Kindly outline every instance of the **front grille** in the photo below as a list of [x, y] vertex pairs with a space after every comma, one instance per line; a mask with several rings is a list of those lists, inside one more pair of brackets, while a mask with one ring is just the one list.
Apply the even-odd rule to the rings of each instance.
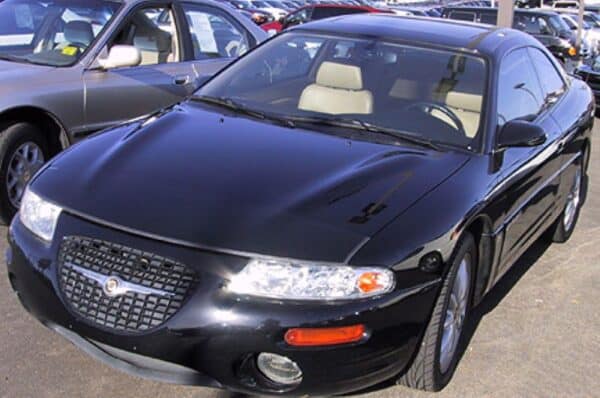
[[[106, 328], [129, 332], [144, 332], [162, 325], [179, 310], [198, 282], [196, 274], [185, 265], [154, 254], [145, 252], [109, 242], [81, 237], [70, 236], [64, 238], [60, 249], [58, 263], [61, 290], [72, 310], [92, 323]], [[97, 279], [113, 276], [133, 287], [130, 291], [112, 297], [105, 292], [105, 288]]]

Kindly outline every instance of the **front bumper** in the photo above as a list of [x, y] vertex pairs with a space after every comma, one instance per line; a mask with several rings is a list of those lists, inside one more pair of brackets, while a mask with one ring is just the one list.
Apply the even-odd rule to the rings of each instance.
[[[381, 298], [338, 304], [297, 303], [239, 297], [227, 292], [223, 287], [228, 275], [240, 269], [249, 259], [173, 245], [118, 231], [63, 213], [58, 224], [54, 241], [49, 247], [29, 233], [16, 216], [9, 232], [10, 249], [7, 258], [9, 278], [24, 307], [45, 325], [57, 332], [95, 358], [123, 371], [140, 376], [166, 382], [217, 387], [250, 394], [329, 395], [359, 391], [395, 377], [407, 366], [412, 358], [430, 316], [439, 287], [438, 278], [418, 271], [404, 271], [398, 274], [398, 285], [395, 291]], [[99, 327], [71, 311], [59, 286], [57, 263], [57, 254], [63, 237], [75, 235], [110, 241], [177, 260], [194, 267], [201, 276], [201, 282], [181, 309], [164, 324], [145, 333], [126, 333]], [[290, 347], [284, 342], [283, 335], [291, 327], [326, 327], [360, 324], [365, 324], [369, 331], [368, 338], [358, 343], [332, 347]], [[255, 367], [255, 356], [262, 351], [288, 356], [303, 370], [303, 380], [299, 385], [289, 388], [269, 382]]]

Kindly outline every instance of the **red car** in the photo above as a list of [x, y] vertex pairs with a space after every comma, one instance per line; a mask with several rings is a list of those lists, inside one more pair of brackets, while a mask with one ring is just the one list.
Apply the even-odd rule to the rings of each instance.
[[379, 9], [368, 6], [342, 5], [326, 4], [317, 4], [303, 7], [287, 15], [285, 18], [261, 25], [261, 28], [268, 32], [275, 31], [279, 33], [288, 27], [301, 24], [312, 21], [341, 15], [365, 13], [393, 13], [393, 10]]

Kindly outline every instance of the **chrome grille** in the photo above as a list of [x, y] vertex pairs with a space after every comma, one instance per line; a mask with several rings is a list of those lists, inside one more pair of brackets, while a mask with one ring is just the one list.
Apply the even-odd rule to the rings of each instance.
[[[106, 328], [129, 332], [141, 332], [150, 330], [163, 324], [179, 310], [198, 282], [196, 274], [185, 265], [151, 253], [100, 240], [74, 236], [64, 238], [60, 249], [58, 263], [61, 291], [72, 310], [89, 321]], [[132, 288], [120, 295], [110, 296], [99, 281], [111, 276]]]

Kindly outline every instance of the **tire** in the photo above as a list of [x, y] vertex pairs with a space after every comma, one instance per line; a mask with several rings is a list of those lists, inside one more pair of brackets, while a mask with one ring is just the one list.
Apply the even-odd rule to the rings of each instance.
[[576, 226], [585, 194], [586, 182], [586, 176], [585, 169], [583, 165], [587, 156], [583, 152], [576, 162], [577, 168], [569, 189], [567, 201], [561, 214], [556, 221], [550, 228], [548, 232], [551, 242], [558, 243], [564, 243], [569, 240]]
[[[8, 225], [18, 210], [18, 204], [23, 191], [22, 186], [26, 184], [49, 157], [49, 151], [47, 143], [39, 129], [35, 126], [29, 123], [23, 122], [17, 122], [4, 127], [0, 134], [0, 221]], [[22, 172], [16, 173], [20, 175], [18, 186], [9, 187], [9, 177], [14, 181], [15, 169], [19, 159], [24, 160], [24, 165]], [[35, 146], [39, 151], [38, 157], [28, 156], [35, 152], [31, 150], [27, 151], [27, 148], [34, 149]], [[19, 188], [21, 191], [19, 196]]]
[[[468, 319], [471, 304], [473, 280], [477, 262], [477, 250], [472, 234], [466, 233], [460, 241], [450, 262], [451, 267], [444, 281], [430, 320], [426, 329], [416, 356], [408, 369], [399, 379], [397, 383], [413, 388], [428, 391], [439, 391], [447, 385], [453, 374], [458, 362], [464, 327]], [[447, 314], [455, 282], [464, 260], [468, 274], [466, 278], [467, 284], [465, 295], [465, 308], [454, 350], [451, 355], [445, 355], [450, 359], [446, 361], [445, 369], [442, 368], [442, 339], [444, 335], [444, 324], [447, 319]], [[461, 270], [461, 279], [465, 278]]]

